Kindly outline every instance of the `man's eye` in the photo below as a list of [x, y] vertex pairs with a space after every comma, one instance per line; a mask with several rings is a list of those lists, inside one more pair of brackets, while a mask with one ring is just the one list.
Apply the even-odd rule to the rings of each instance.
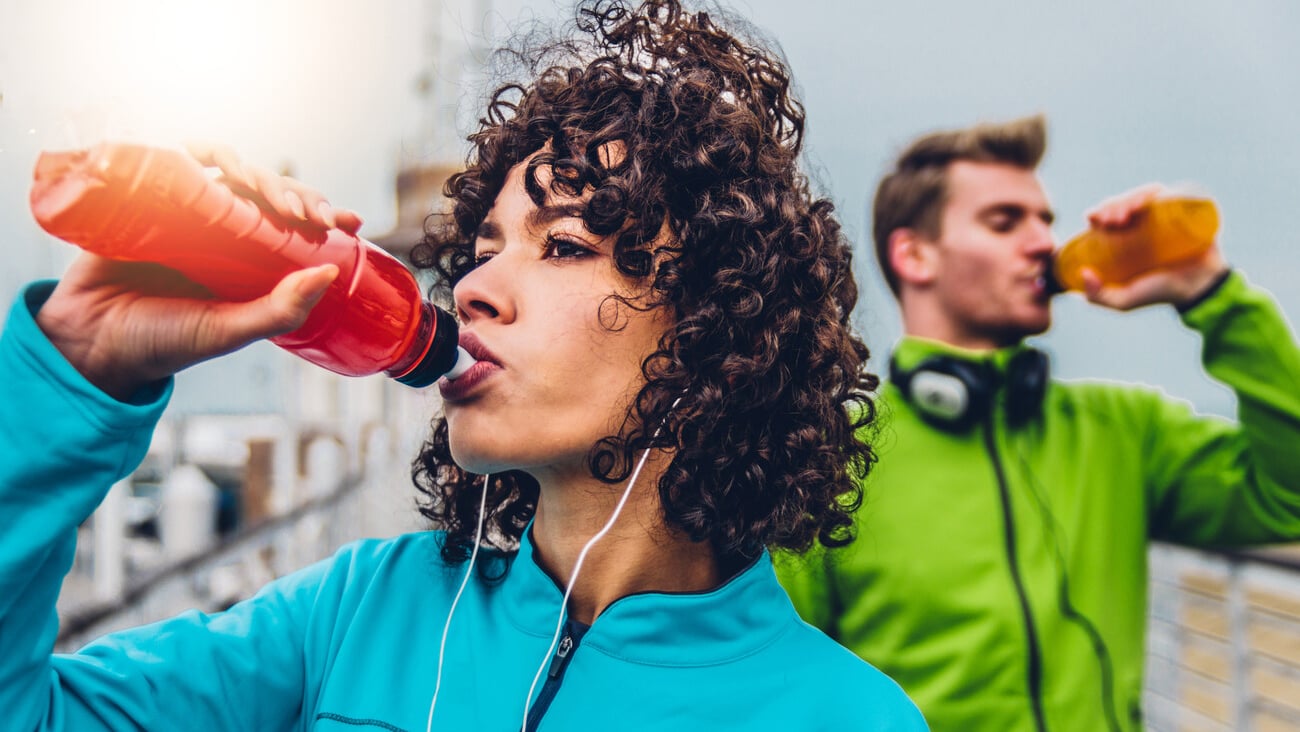
[[475, 253], [473, 257], [474, 267], [478, 267], [484, 264], [494, 256], [495, 252], [478, 252], [480, 253]]
[[1017, 222], [1016, 218], [1009, 216], [995, 216], [988, 219], [988, 224], [989, 228], [998, 233], [1007, 233], [1011, 231], [1015, 228]]

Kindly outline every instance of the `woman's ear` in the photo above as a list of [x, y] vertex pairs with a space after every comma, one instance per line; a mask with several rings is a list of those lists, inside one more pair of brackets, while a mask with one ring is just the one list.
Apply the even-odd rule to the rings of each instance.
[[916, 230], [911, 228], [897, 228], [890, 234], [888, 242], [889, 263], [901, 283], [917, 286], [931, 283], [937, 272], [937, 255], [935, 244]]

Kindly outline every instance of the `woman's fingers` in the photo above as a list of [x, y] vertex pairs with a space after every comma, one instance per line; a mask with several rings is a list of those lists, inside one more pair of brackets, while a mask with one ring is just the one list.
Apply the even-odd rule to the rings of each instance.
[[233, 149], [228, 146], [204, 141], [192, 141], [185, 144], [188, 152], [201, 164], [207, 167], [217, 167], [226, 179], [250, 189], [254, 189], [255, 185], [246, 169]]
[[304, 213], [301, 219], [326, 228], [338, 228], [350, 234], [356, 234], [363, 220], [356, 212], [346, 209], [334, 208], [321, 192], [292, 178], [282, 178], [289, 196], [296, 196], [301, 201]]
[[338, 225], [334, 210], [319, 191], [303, 183], [260, 166], [243, 163], [231, 148], [218, 143], [204, 142], [186, 143], [186, 150], [202, 165], [212, 166], [220, 171], [228, 186], [247, 198], [259, 199], [278, 216], [290, 221], [305, 221], [325, 229], [332, 229]]
[[355, 236], [363, 223], [363, 220], [358, 213], [347, 209], [334, 209], [334, 214], [337, 226], [341, 230], [347, 233]]
[[334, 208], [321, 192], [293, 178], [280, 175], [262, 167], [243, 163], [230, 147], [210, 142], [191, 142], [185, 147], [203, 165], [218, 168], [232, 188], [245, 197], [258, 198], [279, 216], [287, 220], [307, 222], [323, 228], [338, 228], [355, 236], [362, 223], [361, 217], [355, 211]]
[[283, 218], [291, 220], [305, 220], [305, 208], [300, 197], [296, 193], [292, 193], [286, 178], [261, 167], [255, 166], [246, 166], [254, 183], [252, 187], [261, 196], [274, 212]]

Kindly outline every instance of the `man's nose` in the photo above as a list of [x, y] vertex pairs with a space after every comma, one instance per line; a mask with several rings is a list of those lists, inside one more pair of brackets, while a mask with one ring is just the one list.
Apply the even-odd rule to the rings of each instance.
[[1025, 246], [1026, 252], [1033, 256], [1042, 256], [1050, 253], [1057, 247], [1050, 223], [1037, 221], [1029, 225]]

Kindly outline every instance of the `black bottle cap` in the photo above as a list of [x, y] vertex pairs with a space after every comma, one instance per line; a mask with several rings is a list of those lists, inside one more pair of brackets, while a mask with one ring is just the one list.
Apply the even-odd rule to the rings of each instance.
[[432, 341], [426, 354], [414, 367], [404, 374], [394, 378], [401, 383], [418, 388], [429, 386], [453, 368], [458, 357], [458, 326], [453, 315], [440, 308], [430, 306], [431, 311], [434, 315], [433, 332], [430, 336]]
[[1063, 293], [1067, 290], [1057, 276], [1056, 269], [1056, 258], [1052, 257], [1048, 261], [1043, 275], [1044, 281], [1045, 292], [1048, 297], [1052, 297]]

